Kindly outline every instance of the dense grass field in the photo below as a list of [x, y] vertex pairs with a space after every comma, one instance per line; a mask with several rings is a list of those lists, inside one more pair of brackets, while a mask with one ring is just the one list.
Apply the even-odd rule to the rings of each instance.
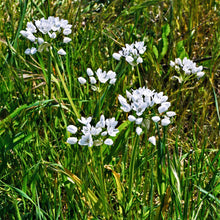
[[[220, 219], [220, 74], [220, 3], [216, 0], [106, 0], [80, 1], [60, 0], [3, 0], [0, 4], [0, 219], [133, 219]], [[28, 22], [34, 22], [42, 18], [48, 19], [49, 15], [68, 20], [70, 32], [67, 37], [72, 41], [63, 44], [63, 34], [59, 33], [54, 37], [39, 32], [33, 35], [44, 37], [44, 43], [40, 44], [29, 41], [23, 34]], [[142, 111], [139, 115], [134, 109], [128, 112], [124, 108], [130, 108], [133, 99], [128, 95], [143, 90], [143, 86], [155, 94], [163, 91], [163, 98], [167, 97], [171, 105], [169, 111], [176, 112], [175, 116], [169, 119], [156, 103], [145, 108], [138, 106], [136, 111]], [[113, 54], [117, 53], [129, 44], [143, 41], [145, 49], [140, 54], [140, 63], [136, 65], [128, 62], [131, 57], [122, 57], [118, 61]], [[196, 74], [186, 75], [182, 69], [171, 67], [176, 58], [183, 60], [184, 56], [193, 61], [197, 67], [202, 66], [205, 74], [199, 80]], [[110, 70], [116, 73], [116, 78], [103, 83], [99, 80], [93, 85], [89, 79], [89, 67], [96, 77], [99, 68], [114, 76]], [[88, 129], [89, 117], [92, 117], [91, 125], [97, 134], [84, 137], [82, 132]], [[106, 126], [109, 139], [98, 131], [98, 122], [104, 123], [100, 130]], [[39, 51], [29, 56], [26, 49], [36, 47]], [[152, 116], [158, 116], [166, 121], [153, 122]], [[131, 120], [131, 115], [144, 121], [139, 123]], [[78, 138], [78, 143], [68, 144], [76, 140], [68, 137]], [[67, 55], [60, 55], [61, 48], [65, 51]], [[83, 117], [88, 120], [83, 126]], [[74, 134], [75, 125], [79, 131]], [[104, 117], [109, 120], [100, 121]], [[85, 83], [79, 77], [86, 79]], [[140, 101], [138, 94], [136, 102]], [[163, 126], [167, 121], [169, 125]]]

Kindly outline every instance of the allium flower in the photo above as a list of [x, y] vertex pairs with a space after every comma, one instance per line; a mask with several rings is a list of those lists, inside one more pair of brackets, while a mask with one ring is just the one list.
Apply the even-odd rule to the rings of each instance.
[[[196, 74], [197, 78], [199, 79], [206, 73], [202, 72], [203, 68], [203, 66], [201, 66], [197, 67], [195, 62], [185, 57], [182, 61], [180, 58], [176, 58], [175, 61], [170, 61], [170, 66], [175, 68], [175, 69], [178, 73], [181, 69], [185, 74], [185, 75], [189, 75]], [[179, 81], [179, 82], [183, 81], [178, 76], [174, 76], [173, 78], [177, 78]]]
[[111, 70], [107, 72], [105, 71], [101, 71], [103, 70], [99, 68], [95, 73], [95, 75], [91, 68], [87, 68], [87, 75], [89, 76], [89, 80], [92, 85], [92, 90], [97, 91], [98, 89], [96, 85], [95, 85], [97, 82], [98, 81], [102, 84], [109, 82], [109, 84], [115, 84], [116, 80], [117, 80], [116, 77], [116, 73]]
[[33, 47], [31, 49], [27, 48], [25, 51], [25, 54], [28, 55], [32, 55], [36, 53], [37, 51], [37, 49]]
[[[121, 104], [121, 108], [125, 113], [130, 112], [130, 115], [128, 116], [128, 120], [132, 122], [135, 122], [135, 124], [140, 125], [136, 128], [136, 132], [139, 136], [142, 132], [141, 127], [145, 127], [145, 122], [144, 124], [143, 119], [148, 117], [149, 111], [153, 110], [154, 113], [157, 108], [159, 115], [156, 115], [151, 118], [155, 123], [157, 123], [161, 121], [162, 126], [166, 126], [171, 123], [170, 117], [172, 117], [176, 115], [176, 113], [172, 111], [167, 112], [168, 109], [171, 105], [171, 103], [167, 101], [168, 97], [164, 95], [163, 96], [163, 92], [158, 93], [153, 90], [143, 87], [138, 88], [140, 89], [132, 90], [131, 92], [127, 91], [126, 92], [127, 99], [125, 98], [121, 95], [118, 96], [119, 103]], [[165, 117], [161, 120], [161, 116]]]
[[143, 62], [143, 60], [140, 55], [142, 55], [146, 50], [146, 46], [144, 46], [144, 42], [142, 40], [141, 42], [137, 42], [130, 44], [132, 45], [126, 44], [126, 46], [121, 48], [123, 49], [121, 50], [117, 53], [113, 53], [113, 58], [117, 60], [120, 60], [121, 57], [125, 57], [125, 59], [129, 64], [133, 66], [138, 65], [138, 64]]
[[142, 128], [138, 127], [137, 126], [136, 131], [136, 132], [139, 137], [142, 132]]
[[128, 118], [128, 120], [132, 122], [136, 121], [136, 117], [132, 116], [134, 115], [129, 115]]
[[160, 121], [160, 117], [158, 116], [154, 116], [151, 118], [155, 123]]
[[[67, 130], [73, 134], [75, 134], [77, 130], [78, 130], [78, 133], [81, 133], [81, 137], [78, 142], [79, 145], [92, 147], [91, 146], [95, 145], [97, 146], [102, 144], [111, 145], [113, 144], [113, 140], [108, 136], [115, 137], [119, 131], [116, 127], [117, 123], [119, 122], [114, 119], [116, 118], [111, 118], [105, 119], [105, 115], [101, 115], [100, 119], [96, 124], [95, 126], [91, 125], [92, 117], [87, 117], [89, 118], [80, 117], [82, 118], [77, 120], [83, 125], [81, 129], [81, 130], [76, 128], [74, 125], [68, 125]], [[68, 138], [66, 143], [75, 144], [77, 143], [77, 137], [72, 137], [74, 138]], [[102, 139], [104, 138], [105, 140]]]
[[62, 49], [60, 49], [60, 51], [59, 49], [57, 53], [60, 55], [66, 55], [66, 52]]
[[161, 124], [162, 126], [166, 126], [170, 124], [171, 122], [169, 118], [167, 117], [165, 117], [165, 118], [161, 120]]
[[155, 147], [156, 143], [156, 139], [155, 136], [150, 136], [152, 137], [149, 137], [148, 141], [154, 145]]
[[113, 143], [112, 139], [109, 138], [105, 140], [104, 143], [104, 144], [109, 145], [113, 145]]
[[67, 143], [72, 144], [76, 144], [77, 142], [77, 138], [75, 137], [70, 137], [67, 139]]
[[73, 134], [75, 134], [77, 131], [77, 127], [73, 125], [69, 125], [67, 128], [67, 132], [68, 131]]
[[[22, 36], [26, 38], [32, 42], [36, 45], [41, 45], [44, 43], [48, 43], [48, 46], [51, 46], [53, 40], [57, 38], [57, 36], [62, 34], [64, 35], [63, 42], [63, 43], [68, 44], [71, 40], [71, 38], [65, 36], [71, 34], [72, 30], [71, 31], [72, 25], [68, 24], [68, 21], [57, 17], [50, 16], [48, 19], [42, 18], [39, 20], [35, 20], [33, 24], [33, 22], [28, 22], [25, 30], [21, 30], [20, 33]], [[37, 48], [34, 48], [34, 53], [32, 48], [31, 47], [32, 51], [27, 50], [26, 49], [25, 54], [30, 55], [32, 55], [37, 52]], [[58, 50], [58, 54], [62, 55], [66, 55], [66, 52], [62, 49]], [[38, 51], [42, 51], [43, 50], [38, 47]]]
[[84, 84], [86, 84], [86, 79], [82, 77], [79, 77], [78, 79], [79, 83], [83, 85]]

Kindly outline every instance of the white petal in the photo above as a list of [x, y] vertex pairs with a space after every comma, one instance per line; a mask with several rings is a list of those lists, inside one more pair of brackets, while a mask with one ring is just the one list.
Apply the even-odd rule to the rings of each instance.
[[113, 145], [113, 143], [112, 139], [109, 138], [105, 140], [104, 143], [104, 144], [109, 145]]
[[95, 77], [91, 76], [90, 78], [89, 76], [91, 84], [96, 84], [97, 80], [96, 81]]
[[129, 115], [128, 118], [129, 121], [132, 122], [136, 121], [136, 120], [135, 116], [131, 115]]
[[89, 76], [93, 76], [94, 74], [91, 68], [87, 68], [87, 75]]
[[134, 61], [134, 60], [131, 56], [127, 56], [126, 59], [127, 62], [130, 63]]
[[113, 55], [112, 55], [114, 59], [119, 60], [120, 60], [121, 56], [119, 53], [113, 53]]
[[177, 114], [173, 111], [170, 111], [166, 112], [166, 114], [168, 117], [172, 117], [176, 115]]
[[37, 49], [33, 47], [32, 46], [30, 53], [33, 55], [37, 52]]
[[67, 28], [68, 29], [64, 29], [63, 32], [64, 35], [68, 35], [71, 34], [72, 30]]
[[64, 37], [63, 42], [64, 43], [69, 43], [72, 39], [68, 37]]
[[79, 77], [78, 79], [79, 83], [83, 85], [84, 84], [86, 84], [86, 79], [82, 77]]
[[137, 127], [136, 130], [137, 135], [140, 135], [142, 131], [143, 130], [139, 127]]
[[44, 39], [39, 37], [38, 36], [38, 41], [39, 45], [43, 44], [44, 43]]
[[75, 137], [70, 137], [67, 139], [67, 143], [72, 144], [76, 144], [77, 142], [77, 138]]
[[143, 119], [144, 118], [137, 118], [136, 120], [136, 124], [138, 124], [138, 125], [142, 123]]
[[68, 127], [67, 125], [67, 131], [68, 131], [73, 134], [75, 134], [77, 131], [77, 127], [73, 125], [69, 125]]
[[143, 59], [140, 57], [138, 57], [137, 61], [136, 59], [137, 64], [142, 63], [143, 63]]
[[156, 140], [155, 136], [152, 136], [147, 140], [155, 146], [156, 144]]
[[66, 52], [62, 49], [60, 49], [57, 53], [60, 55], [66, 55]]
[[155, 123], [159, 121], [160, 121], [160, 117], [158, 116], [154, 116], [151, 118]]
[[27, 55], [30, 55], [31, 53], [31, 49], [29, 48], [28, 47], [25, 51], [26, 56]]
[[203, 72], [197, 72], [197, 75], [198, 79], [199, 79], [204, 76], [205, 73]]
[[161, 124], [162, 126], [166, 126], [170, 124], [171, 122], [169, 118], [165, 118], [161, 120]]

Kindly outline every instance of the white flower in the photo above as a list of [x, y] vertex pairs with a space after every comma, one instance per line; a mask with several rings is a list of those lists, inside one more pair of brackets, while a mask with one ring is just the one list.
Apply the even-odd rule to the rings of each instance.
[[76, 144], [77, 142], [77, 138], [75, 137], [70, 137], [67, 139], [67, 143], [72, 144]]
[[[70, 34], [72, 32], [71, 29], [72, 25], [68, 24], [68, 21], [63, 19], [59, 19], [59, 17], [50, 16], [48, 19], [42, 18], [38, 20], [35, 20], [34, 24], [31, 22], [27, 22], [26, 30], [22, 30], [21, 29], [20, 34], [32, 42], [36, 44], [40, 45], [44, 43], [44, 39], [42, 38], [42, 34], [44, 35], [48, 35], [50, 38], [49, 43], [51, 44], [52, 42], [62, 30], [63, 28], [63, 34], [66, 35]], [[70, 42], [71, 40], [70, 38], [64, 37], [63, 42], [66, 43]], [[66, 55], [66, 53], [64, 50], [60, 50], [59, 49], [58, 54], [62, 55]], [[28, 50], [27, 49], [26, 54], [33, 54]], [[43, 49], [38, 49], [39, 52], [42, 52]], [[37, 34], [40, 34], [40, 37], [36, 37]]]
[[66, 29], [64, 29], [63, 32], [64, 35], [68, 35], [72, 33], [72, 30], [68, 28]]
[[107, 72], [107, 75], [108, 79], [114, 79], [116, 77], [116, 73], [111, 70]]
[[126, 100], [123, 96], [119, 95], [118, 98], [119, 101], [122, 106], [121, 105], [121, 109], [125, 112], [129, 112], [131, 110], [131, 106], [128, 104]]
[[96, 81], [95, 77], [91, 76], [90, 78], [89, 76], [91, 84], [96, 84], [97, 80]]
[[101, 136], [105, 136], [109, 133], [106, 131], [105, 131], [101, 133]]
[[166, 114], [168, 117], [172, 117], [176, 115], [177, 114], [173, 111], [170, 111], [166, 112]]
[[119, 60], [120, 60], [121, 56], [119, 53], [113, 53], [113, 55], [112, 55], [114, 59]]
[[59, 49], [57, 53], [60, 55], [66, 55], [66, 52], [62, 49], [60, 49], [60, 51]]
[[56, 37], [56, 33], [54, 32], [51, 34], [49, 31], [48, 33], [49, 37], [53, 39], [57, 38]]
[[64, 43], [69, 43], [72, 39], [68, 37], [64, 37], [63, 42]]
[[27, 25], [26, 30], [32, 33], [36, 33], [37, 31], [37, 30], [35, 26], [32, 22], [27, 22]]
[[109, 138], [105, 140], [104, 143], [104, 144], [109, 145], [113, 145], [113, 143], [112, 139]]
[[27, 38], [29, 40], [33, 42], [35, 42], [36, 38], [32, 33], [28, 33]]
[[114, 117], [112, 118], [106, 119], [105, 123], [106, 121], [107, 131], [110, 136], [116, 136], [116, 135], [119, 131], [119, 130], [115, 128], [118, 123], [119, 122], [114, 120], [116, 119]]
[[99, 128], [97, 127], [104, 128], [105, 126], [105, 116], [103, 115], [100, 116], [100, 120], [101, 121], [97, 122], [96, 127]]
[[137, 118], [135, 123], [139, 125], [140, 124], [142, 123], [143, 119], [144, 118]]
[[171, 67], [175, 67], [175, 68], [178, 72], [181, 68], [182, 70], [186, 75], [195, 74], [196, 74], [198, 79], [200, 79], [204, 74], [204, 72], [202, 72], [203, 68], [203, 66], [196, 67], [196, 63], [189, 59], [185, 57], [181, 62], [181, 59], [180, 58], [176, 58], [175, 61], [176, 62], [170, 61], [170, 65]]
[[26, 56], [27, 55], [30, 55], [31, 53], [31, 49], [29, 48], [28, 47], [25, 51]]
[[155, 136], [150, 136], [152, 137], [149, 137], [148, 141], [154, 145], [155, 147], [156, 143], [156, 139]]
[[109, 78], [107, 76], [106, 71], [102, 72], [103, 71], [99, 68], [96, 72], [96, 74], [98, 78], [98, 80], [102, 83], [106, 83], [107, 82]]
[[131, 65], [133, 66], [143, 62], [143, 59], [139, 56], [145, 52], [146, 48], [143, 41], [140, 42], [136, 42], [129, 45], [130, 44], [126, 44], [125, 47], [122, 47], [122, 50], [119, 51], [119, 53], [115, 53], [113, 54], [113, 58], [117, 60], [120, 60], [121, 56], [125, 57], [126, 61]]
[[40, 45], [44, 43], [44, 39], [40, 37], [38, 37], [38, 44]]
[[161, 113], [165, 112], [166, 111], [167, 111], [171, 104], [169, 103], [171, 102], [163, 102], [159, 108], [158, 107], [158, 112]]
[[83, 85], [84, 84], [86, 84], [86, 79], [82, 77], [78, 77], [78, 79], [79, 83]]
[[93, 76], [94, 74], [92, 70], [90, 69], [92, 68], [87, 68], [87, 75], [89, 76]]
[[197, 72], [197, 78], [199, 79], [204, 76], [205, 73], [203, 72]]
[[33, 47], [31, 49], [27, 48], [25, 51], [25, 54], [28, 55], [34, 55], [37, 51], [37, 49]]
[[138, 63], [136, 64], [143, 63], [143, 59], [140, 57], [138, 57], [136, 61]]
[[89, 124], [91, 122], [92, 118], [93, 117], [89, 117], [87, 118], [81, 117], [81, 119], [78, 119], [79, 122], [85, 125]]
[[91, 135], [95, 136], [99, 135], [102, 131], [102, 127], [101, 129], [100, 127], [96, 128], [92, 126], [91, 129], [90, 134], [91, 132]]
[[75, 134], [77, 131], [77, 127], [73, 125], [69, 125], [68, 127], [67, 125], [67, 131], [68, 131], [73, 134]]
[[158, 116], [153, 116], [151, 119], [156, 123], [160, 121], [160, 117]]
[[175, 62], [171, 61], [170, 62], [170, 66], [173, 67], [175, 66]]
[[109, 84], [113, 84], [114, 85], [117, 79], [115, 78], [111, 79], [110, 78]]
[[165, 118], [161, 120], [161, 124], [162, 126], [166, 126], [170, 124], [171, 122], [169, 118], [167, 117], [165, 117]]
[[131, 63], [135, 60], [131, 57], [133, 56], [128, 56], [127, 55], [126, 60], [128, 63]]
[[136, 130], [137, 135], [139, 136], [141, 134], [142, 130], [140, 127], [137, 127]]
[[92, 135], [88, 133], [84, 135], [82, 135], [82, 136], [78, 143], [80, 144], [78, 145], [83, 145], [84, 146], [89, 145], [87, 146], [92, 147], [93, 146], [93, 142]]
[[129, 115], [128, 118], [129, 121], [132, 122], [136, 121], [136, 119], [133, 115]]

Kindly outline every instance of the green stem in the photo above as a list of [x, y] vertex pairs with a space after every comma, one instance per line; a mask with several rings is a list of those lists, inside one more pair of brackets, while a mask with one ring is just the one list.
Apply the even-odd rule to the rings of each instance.
[[69, 101], [71, 106], [73, 110], [76, 115], [77, 118], [80, 118], [80, 115], [75, 106], [72, 100], [71, 96], [67, 87], [65, 83], [62, 75], [60, 71], [57, 63], [55, 59], [54, 58], [52, 51], [51, 50], [51, 55], [54, 60], [55, 68], [58, 74], [64, 89]]
[[141, 77], [138, 65], [137, 64], [137, 69], [139, 82], [139, 86], [142, 87], [141, 78]]
[[137, 136], [136, 139], [134, 147], [132, 152], [132, 156], [129, 169], [129, 196], [128, 194], [129, 201], [130, 203], [132, 192], [133, 184], [134, 172], [134, 168], [137, 155], [137, 151], [139, 140], [139, 136]]

